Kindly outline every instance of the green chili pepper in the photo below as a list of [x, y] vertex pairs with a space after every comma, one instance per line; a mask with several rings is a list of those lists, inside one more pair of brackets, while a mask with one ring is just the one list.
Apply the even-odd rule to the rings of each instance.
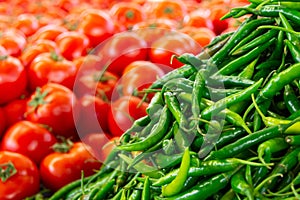
[[[161, 177], [162, 175], [162, 173], [155, 167], [147, 165], [141, 162], [139, 162], [132, 167], [139, 172], [144, 174], [150, 177], [157, 178]], [[129, 157], [124, 154], [119, 154], [119, 157], [123, 160], [130, 166], [133, 160], [133, 159]]]
[[264, 161], [263, 157], [266, 154], [272, 154], [283, 150], [288, 148], [289, 146], [285, 141], [285, 139], [281, 137], [275, 137], [277, 138], [272, 138], [260, 144], [259, 145], [257, 150], [258, 156], [262, 163], [265, 163], [265, 159]]
[[240, 115], [228, 109], [224, 109], [224, 110], [220, 112], [223, 113], [226, 115], [226, 120], [232, 124], [236, 126], [244, 128], [247, 133], [251, 134], [252, 132], [247, 125], [243, 119]]
[[272, 138], [278, 137], [282, 136], [282, 135], [289, 127], [297, 122], [297, 120], [296, 120], [291, 123], [287, 124], [282, 124], [265, 128], [253, 133], [243, 137], [236, 141], [216, 151], [213, 151], [205, 158], [206, 160], [211, 159], [217, 159], [215, 158], [221, 159], [231, 157], [237, 155], [237, 154], [242, 152], [253, 146]]
[[148, 176], [146, 176], [143, 188], [141, 200], [150, 200], [151, 195], [150, 186], [150, 181]]
[[153, 83], [151, 85], [149, 88], [150, 89], [155, 89], [163, 87], [163, 86], [166, 82], [175, 78], [186, 78], [192, 75], [192, 74], [197, 72], [197, 69], [193, 66], [189, 65], [185, 65], [181, 67], [173, 70], [164, 75], [162, 78], [158, 79]]
[[129, 134], [133, 132], [137, 132], [142, 130], [151, 120], [149, 116], [147, 115], [145, 116], [140, 118], [134, 121], [131, 127], [125, 131], [120, 140], [125, 136], [123, 135]]
[[187, 121], [186, 117], [182, 111], [180, 107], [180, 103], [177, 98], [175, 94], [171, 92], [167, 91], [168, 92], [164, 92], [164, 95], [165, 103], [167, 107], [170, 111], [175, 119], [181, 128], [182, 127], [186, 127], [187, 123]]
[[206, 47], [205, 45], [205, 48], [209, 48], [215, 45], [220, 42], [225, 40], [226, 39], [227, 39], [233, 35], [234, 31], [230, 31], [232, 32], [227, 32], [223, 34], [218, 35], [215, 37], [213, 39]]
[[170, 112], [166, 105], [164, 107], [162, 113], [157, 124], [153, 128], [151, 131], [151, 133], [144, 139], [140, 141], [134, 143], [126, 144], [116, 147], [117, 148], [121, 150], [130, 151], [140, 151], [145, 150], [151, 147], [161, 140], [162, 139], [169, 128], [169, 125], [171, 121], [172, 117]]
[[169, 184], [162, 187], [162, 195], [166, 197], [174, 196], [175, 195], [181, 192], [181, 191], [188, 176], [188, 172], [190, 167], [190, 153], [189, 148], [186, 148], [183, 154], [183, 155], [180, 167], [177, 175], [175, 179], [170, 183]]
[[259, 46], [256, 47], [247, 53], [232, 61], [220, 69], [216, 74], [227, 75], [234, 73], [237, 70], [241, 68], [239, 67], [246, 65], [250, 63], [257, 58], [257, 56], [263, 52], [268, 48], [274, 43], [276, 39], [275, 38], [271, 38], [271, 39], [267, 41]]
[[244, 175], [245, 171], [241, 169], [231, 177], [231, 187], [236, 193], [244, 195], [250, 200], [254, 200], [253, 189], [246, 181]]
[[[196, 75], [196, 78], [194, 82], [192, 93], [192, 100], [191, 104], [193, 117], [194, 118], [193, 122], [197, 121], [197, 120], [200, 116], [201, 111], [200, 110], [201, 100], [203, 96], [203, 91], [205, 87], [205, 79], [203, 75], [203, 71], [201, 70], [199, 70]], [[198, 124], [197, 125], [198, 127]]]
[[287, 109], [288, 109], [291, 114], [292, 114], [300, 110], [300, 102], [297, 97], [295, 93], [290, 84], [288, 84], [284, 86], [284, 96], [283, 94], [285, 104]]
[[252, 41], [252, 40], [265, 33], [267, 31], [264, 29], [256, 29], [254, 30], [242, 39], [229, 53], [229, 55], [232, 55], [232, 53], [241, 47]]
[[246, 135], [246, 133], [245, 129], [239, 127], [235, 127], [231, 129], [226, 131], [222, 132], [215, 145], [217, 149], [218, 149], [238, 139]]
[[[188, 176], [195, 177], [207, 176], [225, 172], [233, 170], [237, 168], [242, 165], [261, 166], [262, 166], [262, 164], [239, 159], [237, 158], [229, 158], [225, 159], [222, 159], [205, 161], [201, 161], [199, 165], [196, 167], [190, 167], [188, 172]], [[179, 169], [176, 169], [169, 172], [169, 173], [155, 181], [152, 186], [161, 186], [169, 183], [177, 176]]]
[[230, 38], [224, 46], [215, 54], [210, 58], [211, 63], [217, 66], [220, 64], [232, 49], [232, 48], [246, 36], [254, 30], [261, 25], [265, 25], [272, 24], [274, 23], [274, 19], [260, 18], [261, 19], [257, 19], [251, 20], [252, 19], [245, 20]]
[[[292, 151], [286, 153], [286, 154], [280, 162], [275, 166], [270, 175], [281, 174], [285, 174], [289, 171], [294, 167], [295, 167], [298, 162], [298, 158], [297, 157], [300, 151], [300, 148], [298, 148], [291, 150]], [[262, 191], [268, 189], [272, 190], [276, 185], [278, 178], [279, 177], [276, 177], [268, 181], [268, 183], [264, 185], [264, 188], [262, 188]]]
[[[274, 29], [271, 29], [266, 33], [259, 36], [255, 38], [251, 41], [244, 45], [238, 48], [234, 51], [233, 50], [232, 55], [240, 55], [245, 53], [267, 42], [272, 39], [278, 34], [278, 30]], [[259, 30], [261, 30], [260, 28]]]
[[245, 89], [232, 95], [226, 97], [214, 103], [213, 105], [206, 108], [201, 112], [201, 116], [204, 120], [205, 119], [209, 120], [212, 115], [218, 112], [219, 112], [225, 108], [247, 99], [251, 96], [251, 94], [256, 92], [261, 85], [263, 80], [261, 78], [261, 80], [252, 85]]
[[256, 59], [255, 59], [249, 64], [240, 72], [238, 76], [244, 78], [251, 79], [253, 76], [256, 64], [258, 61], [260, 57], [259, 55]]
[[249, 79], [238, 76], [234, 76], [232, 75], [228, 76], [220, 75], [213, 75], [215, 76], [207, 77], [206, 78], [206, 85], [209, 87], [219, 87], [223, 88], [234, 87], [248, 87], [254, 84], [255, 82]]
[[277, 92], [284, 88], [285, 85], [290, 83], [294, 80], [300, 77], [300, 63], [297, 63], [292, 65], [286, 69], [274, 75], [266, 84], [259, 93], [256, 99], [256, 101], [258, 104], [266, 100], [271, 99], [272, 99]]
[[156, 197], [157, 200], [182, 200], [186, 199], [193, 200], [200, 200], [198, 199], [204, 200], [210, 197], [214, 194], [215, 194], [222, 189], [226, 187], [229, 182], [231, 177], [236, 171], [234, 170], [235, 171], [231, 171], [215, 175], [206, 179], [205, 179], [193, 187], [174, 196], [167, 198]]
[[200, 59], [194, 55], [190, 53], [184, 53], [179, 56], [174, 55], [173, 57], [174, 57], [179, 61], [184, 64], [192, 65], [193, 66], [197, 68], [199, 68], [199, 66], [203, 63], [201, 59]]
[[109, 179], [107, 183], [103, 186], [101, 188], [94, 197], [94, 199], [105, 199], [110, 193], [113, 189], [113, 187], [115, 183], [115, 179]]
[[287, 40], [284, 40], [284, 42], [287, 46], [288, 47], [291, 54], [293, 58], [294, 62], [299, 63], [300, 61], [300, 46], [299, 46], [300, 44], [296, 45], [294, 45], [291, 41]]

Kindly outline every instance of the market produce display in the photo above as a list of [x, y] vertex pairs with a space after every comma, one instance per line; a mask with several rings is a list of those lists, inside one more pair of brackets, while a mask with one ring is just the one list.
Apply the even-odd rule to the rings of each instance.
[[161, 1], [143, 0], [124, 0], [120, 1], [108, 0], [62, 0], [56, 1], [48, 0], [38, 1], [11, 0], [0, 2], [0, 130], [0, 200], [15, 199], [47, 199], [64, 186], [79, 179], [95, 174], [116, 144], [122, 134], [138, 119], [147, 115], [146, 110], [155, 93], [156, 88], [144, 98], [145, 91], [153, 82], [167, 73], [184, 65], [175, 58], [170, 64], [171, 56], [186, 53], [198, 54], [216, 35], [236, 29], [242, 20], [230, 18], [225, 20], [219, 19], [233, 7], [247, 5], [248, 1], [238, 0], [225, 1], [221, 0], [206, 1], [192, 0], [165, 0]]
[[0, 165], [0, 199], [217, 199], [299, 199], [299, 111], [300, 45], [299, 30], [300, 14], [298, 1], [254, 0], [245, 2], [238, 0], [226, 1], [183, 1], [177, 0], [116, 2], [112, 1], [64, 1], [26, 2], [12, 1], [15, 6], [13, 10], [7, 9], [7, 2], [1, 2], [0, 41], [1, 62], [0, 77], [0, 134], [1, 138]]
[[219, 35], [198, 54], [185, 53], [173, 57], [184, 65], [169, 72], [152, 83], [145, 91], [155, 93], [146, 109], [146, 115], [137, 119], [122, 135], [98, 172], [90, 177], [80, 179], [67, 185], [55, 193], [50, 199], [157, 199], [223, 199], [299, 199], [299, 156], [300, 151], [298, 138], [299, 132], [299, 110], [300, 46], [299, 32], [300, 28], [300, 12], [297, 6], [300, 2], [254, 0], [246, 6], [233, 8], [223, 18], [245, 18], [237, 30]]

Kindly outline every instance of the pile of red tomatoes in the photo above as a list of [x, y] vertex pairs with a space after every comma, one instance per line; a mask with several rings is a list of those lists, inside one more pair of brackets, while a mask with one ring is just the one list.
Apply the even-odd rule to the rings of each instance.
[[237, 0], [186, 0], [134, 0], [130, 1], [96, 0], [59, 0], [31, 1], [12, 0], [0, 2], [0, 199], [24, 199], [45, 190], [55, 191], [64, 185], [83, 176], [91, 175], [101, 164], [114, 146], [114, 142], [125, 130], [131, 126], [134, 120], [146, 115], [146, 109], [151, 98], [151, 90], [146, 99], [141, 101], [145, 91], [153, 81], [170, 71], [183, 65], [171, 56], [189, 52], [196, 54], [216, 36], [224, 32], [234, 30], [238, 22], [234, 20], [220, 20], [221, 16], [228, 12], [230, 8], [247, 4], [247, 1]]

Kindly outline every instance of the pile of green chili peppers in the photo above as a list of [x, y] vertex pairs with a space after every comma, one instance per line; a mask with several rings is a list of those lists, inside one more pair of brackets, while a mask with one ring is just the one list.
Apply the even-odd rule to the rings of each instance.
[[199, 55], [184, 54], [173, 58], [185, 63], [183, 67], [173, 70], [152, 84], [148, 92], [156, 91], [147, 109], [147, 115], [135, 121], [131, 128], [122, 135], [120, 143], [111, 153], [99, 171], [92, 176], [80, 179], [65, 186], [51, 196], [50, 200], [67, 199], [92, 199], [131, 200], [135, 199], [176, 200], [184, 199], [191, 200], [218, 199], [222, 200], [241, 199], [255, 200], [262, 199], [300, 199], [300, 122], [300, 5], [300, 0], [251, 0], [248, 6], [233, 9], [222, 18], [235, 18], [246, 17], [236, 31], [217, 36]]

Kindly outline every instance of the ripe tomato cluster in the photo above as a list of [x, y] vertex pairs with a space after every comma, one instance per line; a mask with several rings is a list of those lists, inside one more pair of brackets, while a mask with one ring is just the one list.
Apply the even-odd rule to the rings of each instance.
[[236, 21], [228, 20], [221, 21], [220, 17], [232, 7], [246, 4], [247, 0], [124, 0], [120, 1], [108, 0], [47, 0], [43, 1], [31, 0], [0, 1], [0, 172], [0, 199], [23, 199], [38, 193], [41, 185], [54, 192], [69, 182], [81, 178], [82, 170], [87, 177], [99, 168], [123, 132], [131, 126], [134, 120], [146, 115], [146, 109], [152, 97], [150, 92], [146, 100], [142, 100], [145, 90], [158, 78], [170, 71], [183, 65], [175, 59], [171, 60], [172, 56], [188, 52], [196, 54], [216, 36], [227, 31], [234, 30]]

